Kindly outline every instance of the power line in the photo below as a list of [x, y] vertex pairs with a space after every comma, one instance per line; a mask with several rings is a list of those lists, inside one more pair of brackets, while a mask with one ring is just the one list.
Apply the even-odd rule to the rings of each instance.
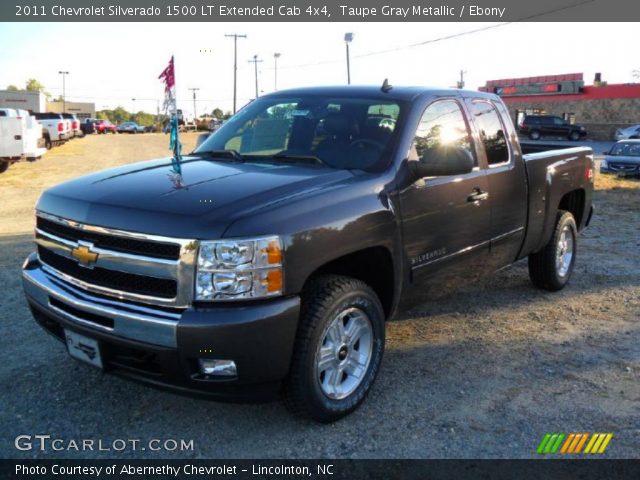
[[[406, 49], [414, 48], [457, 38], [487, 31], [507, 26], [515, 23], [527, 21], [544, 16], [574, 8], [594, 2], [599, 0], [582, 0], [578, 2], [542, 12], [523, 17], [513, 21], [500, 23], [434, 38], [419, 42], [361, 54], [352, 56], [355, 58], [363, 58], [391, 53]], [[328, 60], [324, 61], [292, 65], [279, 66], [282, 69], [299, 68], [340, 63], [340, 60]]]

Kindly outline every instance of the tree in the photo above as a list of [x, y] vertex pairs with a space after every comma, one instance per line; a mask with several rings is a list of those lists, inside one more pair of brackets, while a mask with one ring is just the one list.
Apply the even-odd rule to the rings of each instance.
[[33, 79], [28, 79], [26, 83], [26, 90], [28, 91], [32, 91], [44, 93], [45, 95], [49, 96], [45, 89], [45, 86], [37, 80], [32, 78]]
[[211, 116], [212, 115], [215, 118], [219, 120], [224, 118], [224, 112], [219, 108], [215, 108], [212, 112]]
[[12, 84], [10, 85], [8, 85], [6, 89], [8, 91], [19, 91], [18, 87]]

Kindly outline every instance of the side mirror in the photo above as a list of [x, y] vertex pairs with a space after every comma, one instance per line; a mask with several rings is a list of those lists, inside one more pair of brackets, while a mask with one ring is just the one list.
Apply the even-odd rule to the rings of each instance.
[[445, 176], [460, 175], [470, 173], [474, 167], [474, 161], [472, 156], [469, 151], [460, 147], [450, 146], [445, 147], [431, 148], [425, 151], [421, 159], [410, 163], [412, 169], [416, 177], [420, 178], [438, 176]]

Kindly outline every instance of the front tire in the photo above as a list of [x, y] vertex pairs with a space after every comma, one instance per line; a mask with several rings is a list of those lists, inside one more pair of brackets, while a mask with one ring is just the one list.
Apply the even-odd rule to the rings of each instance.
[[570, 212], [559, 210], [557, 216], [556, 225], [551, 239], [544, 248], [528, 257], [529, 273], [532, 282], [536, 287], [552, 291], [561, 290], [568, 282], [571, 276], [575, 262], [577, 250], [577, 226], [573, 216]]
[[580, 136], [579, 132], [571, 132], [569, 136], [569, 140], [573, 141], [577, 141], [580, 140]]
[[352, 412], [364, 401], [377, 375], [383, 355], [385, 338], [385, 314], [379, 299], [373, 290], [362, 281], [348, 277], [333, 275], [314, 278], [303, 293], [301, 314], [290, 374], [286, 381], [284, 393], [285, 402], [290, 410], [323, 423], [335, 421]]
[[540, 139], [541, 135], [540, 131], [536, 130], [532, 130], [529, 135], [529, 138], [532, 140], [536, 140]]

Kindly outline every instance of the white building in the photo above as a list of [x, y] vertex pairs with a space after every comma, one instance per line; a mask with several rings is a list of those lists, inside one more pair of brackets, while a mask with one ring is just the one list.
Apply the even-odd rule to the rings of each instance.
[[16, 91], [0, 90], [0, 108], [8, 108], [21, 109], [36, 112], [46, 112], [47, 104], [45, 95], [40, 92], [22, 90]]

